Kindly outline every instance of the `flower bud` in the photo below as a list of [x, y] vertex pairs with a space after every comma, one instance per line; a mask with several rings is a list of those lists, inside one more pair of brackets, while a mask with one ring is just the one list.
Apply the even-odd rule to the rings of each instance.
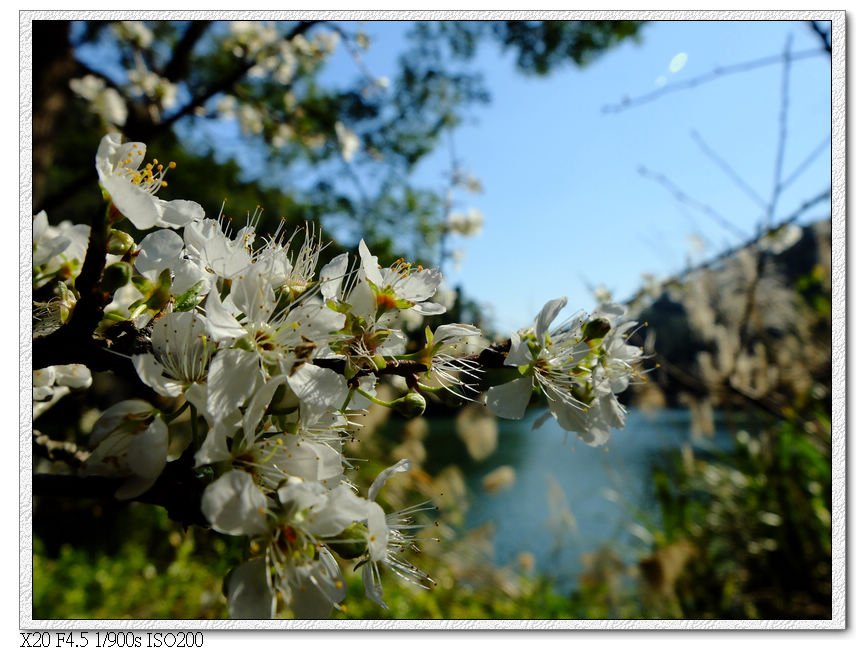
[[131, 235], [120, 230], [112, 229], [107, 244], [107, 252], [114, 255], [124, 255], [134, 246], [135, 242]]
[[410, 392], [402, 398], [394, 403], [394, 407], [399, 413], [407, 418], [413, 418], [423, 414], [426, 407], [426, 401], [424, 397], [418, 393], [414, 392]]
[[108, 266], [105, 270], [103, 276], [103, 290], [111, 293], [124, 286], [130, 281], [132, 274], [132, 268], [130, 264], [126, 262], [118, 262]]
[[596, 318], [586, 323], [583, 328], [583, 332], [585, 340], [594, 340], [602, 338], [611, 330], [611, 324], [606, 318]]

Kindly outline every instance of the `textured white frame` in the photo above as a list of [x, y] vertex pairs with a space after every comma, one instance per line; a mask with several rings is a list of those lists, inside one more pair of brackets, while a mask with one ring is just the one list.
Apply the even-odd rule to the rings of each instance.
[[[847, 414], [846, 337], [846, 203], [846, 12], [840, 11], [405, 11], [20, 11], [20, 77], [19, 120], [20, 135], [19, 194], [20, 231], [19, 340], [21, 355], [19, 393], [19, 589], [19, 625], [22, 630], [489, 630], [841, 630], [847, 628], [847, 512], [846, 507], [847, 473], [846, 418]], [[832, 20], [831, 217], [832, 251], [832, 572], [832, 620], [707, 621], [703, 620], [424, 620], [374, 621], [93, 620], [33, 620], [32, 615], [32, 414], [31, 410], [32, 370], [31, 283], [32, 265], [32, 77], [32, 21], [72, 18], [80, 20], [253, 19], [292, 20], [302, 19], [357, 20], [540, 19], [707, 20]]]

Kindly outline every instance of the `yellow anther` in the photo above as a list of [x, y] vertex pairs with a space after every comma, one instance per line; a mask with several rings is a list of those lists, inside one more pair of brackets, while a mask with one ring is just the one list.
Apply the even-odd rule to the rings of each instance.
[[165, 181], [161, 181], [161, 187], [165, 187], [169, 184]]
[[168, 166], [170, 170], [176, 168], [176, 164], [174, 161], [170, 161]]

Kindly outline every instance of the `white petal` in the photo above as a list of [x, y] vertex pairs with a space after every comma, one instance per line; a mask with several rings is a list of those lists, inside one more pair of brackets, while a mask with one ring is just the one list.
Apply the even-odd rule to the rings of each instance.
[[433, 339], [433, 346], [456, 338], [480, 336], [482, 333], [480, 329], [470, 325], [453, 323], [440, 326], [436, 330]]
[[129, 447], [127, 461], [130, 468], [135, 474], [143, 478], [157, 478], [166, 464], [168, 449], [168, 428], [162, 417], [156, 417], [148, 428], [143, 432], [135, 436]]
[[268, 580], [266, 559], [258, 556], [234, 568], [229, 575], [226, 584], [229, 616], [233, 619], [270, 619], [274, 617], [276, 612], [276, 601]]
[[168, 397], [177, 397], [183, 392], [183, 385], [176, 380], [167, 378], [163, 374], [163, 367], [151, 352], [132, 356], [132, 363], [142, 382], [151, 388], [159, 394]]
[[445, 307], [437, 303], [429, 302], [422, 302], [414, 305], [411, 310], [418, 312], [425, 316], [429, 316], [442, 314], [447, 311]]
[[214, 287], [208, 297], [205, 304], [207, 329], [212, 338], [217, 341], [232, 340], [245, 335], [246, 331], [229, 311], [220, 299], [216, 288]]
[[368, 547], [371, 562], [380, 562], [386, 559], [387, 553], [389, 530], [383, 509], [377, 504], [373, 502], [369, 502], [367, 516], [369, 538]]
[[518, 333], [511, 334], [511, 344], [509, 352], [504, 362], [504, 364], [517, 367], [531, 363], [533, 360], [532, 354], [527, 341], [522, 340]]
[[231, 470], [206, 487], [202, 497], [202, 512], [215, 530], [224, 534], [256, 536], [267, 532], [266, 517], [267, 500], [265, 496], [254, 483], [251, 475], [239, 470]]
[[242, 404], [258, 387], [262, 381], [258, 355], [254, 352], [240, 349], [230, 349], [218, 352], [211, 364], [208, 375], [207, 413], [211, 415], [214, 421], [222, 419]]
[[82, 364], [69, 364], [67, 365], [56, 366], [56, 384], [60, 386], [66, 386], [70, 388], [88, 388], [92, 383], [92, 376], [89, 368]]
[[499, 386], [494, 386], [487, 391], [486, 400], [487, 406], [499, 417], [510, 419], [521, 419], [524, 415], [532, 393], [532, 379], [529, 375]]
[[156, 205], [161, 214], [158, 225], [164, 227], [177, 228], [184, 227], [193, 222], [204, 220], [205, 212], [201, 205], [195, 202], [187, 200], [179, 200], [167, 201], [156, 199]]
[[[228, 448], [228, 439], [241, 425], [241, 414], [239, 409], [235, 409], [220, 420], [212, 423], [203, 443], [195, 455], [195, 467], [217, 463], [232, 459], [231, 453]], [[186, 395], [189, 396], [189, 390]]]
[[147, 235], [141, 242], [139, 253], [135, 260], [135, 266], [144, 276], [151, 272], [155, 278], [163, 269], [172, 269], [180, 260], [180, 255], [183, 248], [183, 241], [177, 233], [169, 230], [159, 230]]
[[407, 459], [401, 459], [400, 461], [382, 471], [373, 482], [369, 489], [368, 495], [369, 501], [374, 501], [385, 482], [392, 476], [397, 473], [402, 473], [411, 469], [411, 462]]
[[345, 378], [331, 370], [307, 363], [298, 368], [288, 380], [289, 385], [300, 401], [303, 408], [309, 410], [312, 415], [340, 409], [348, 396], [349, 390]]
[[98, 445], [111, 433], [116, 430], [128, 419], [143, 420], [153, 416], [155, 409], [147, 402], [137, 399], [121, 401], [104, 411], [93, 427], [90, 438], [90, 445]]
[[109, 176], [102, 181], [103, 187], [111, 197], [113, 203], [119, 212], [125, 216], [138, 230], [145, 230], [155, 227], [160, 220], [161, 214], [155, 203], [155, 197], [139, 187], [132, 184], [128, 178], [121, 176]]
[[345, 583], [338, 564], [331, 554], [325, 547], [319, 551], [319, 560], [310, 564], [299, 566], [297, 573], [301, 576], [297, 587], [293, 590], [294, 595], [291, 606], [294, 616], [298, 619], [316, 619], [325, 618], [329, 616], [334, 606], [338, 605], [345, 596]]
[[[367, 375], [362, 377], [358, 381], [358, 387], [360, 391], [375, 396], [376, 392], [376, 384], [377, 378], [373, 375]], [[371, 403], [370, 400], [365, 397], [358, 392], [353, 392], [351, 400], [346, 410], [363, 410], [369, 407]]]
[[372, 320], [375, 314], [376, 308], [376, 302], [374, 293], [365, 280], [361, 280], [355, 286], [349, 295], [348, 302], [352, 309], [352, 313], [368, 321]]
[[231, 300], [238, 309], [246, 315], [245, 323], [265, 323], [269, 321], [276, 304], [276, 299], [270, 281], [270, 275], [262, 269], [262, 265], [256, 264], [248, 269], [246, 273], [241, 277], [233, 280], [230, 293]]
[[366, 596], [383, 608], [388, 609], [383, 599], [383, 590], [377, 564], [373, 562], [369, 562], [364, 565], [362, 575]]
[[567, 303], [567, 297], [551, 300], [546, 303], [536, 318], [535, 328], [538, 343], [542, 346], [544, 346], [545, 335], [549, 329], [550, 325], [562, 309]]
[[255, 431], [264, 416], [265, 411], [278, 387], [287, 380], [285, 376], [281, 375], [271, 379], [265, 383], [263, 387], [257, 391], [250, 401], [243, 416], [243, 425], [244, 437], [248, 445], [252, 444], [254, 440]]
[[442, 280], [442, 273], [436, 269], [425, 269], [422, 271], [410, 273], [407, 277], [396, 283], [395, 291], [399, 297], [416, 303], [424, 301], [433, 296]]
[[362, 239], [359, 244], [359, 252], [361, 263], [361, 269], [364, 277], [380, 288], [383, 284], [383, 280], [377, 257], [372, 256], [368, 248]]
[[324, 537], [333, 537], [338, 535], [354, 522], [366, 519], [368, 506], [368, 502], [354, 494], [348, 486], [341, 484], [329, 493], [327, 506], [308, 521], [308, 530], [312, 535]]
[[325, 300], [336, 300], [339, 296], [339, 291], [346, 273], [348, 264], [348, 254], [344, 253], [336, 256], [333, 260], [323, 267], [320, 273], [321, 287], [321, 291], [322, 295]]

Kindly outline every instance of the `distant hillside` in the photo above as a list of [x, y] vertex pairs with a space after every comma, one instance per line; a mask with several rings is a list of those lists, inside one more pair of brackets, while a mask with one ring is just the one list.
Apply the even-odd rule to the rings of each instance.
[[726, 253], [707, 264], [653, 288], [647, 286], [629, 305], [649, 327], [639, 333], [660, 367], [647, 375], [648, 383], [636, 392], [637, 401], [645, 404], [690, 405], [696, 412], [712, 406], [751, 405], [776, 416], [811, 399], [828, 400], [831, 377], [831, 325], [830, 321], [831, 239], [829, 218], [803, 227], [791, 225]]

